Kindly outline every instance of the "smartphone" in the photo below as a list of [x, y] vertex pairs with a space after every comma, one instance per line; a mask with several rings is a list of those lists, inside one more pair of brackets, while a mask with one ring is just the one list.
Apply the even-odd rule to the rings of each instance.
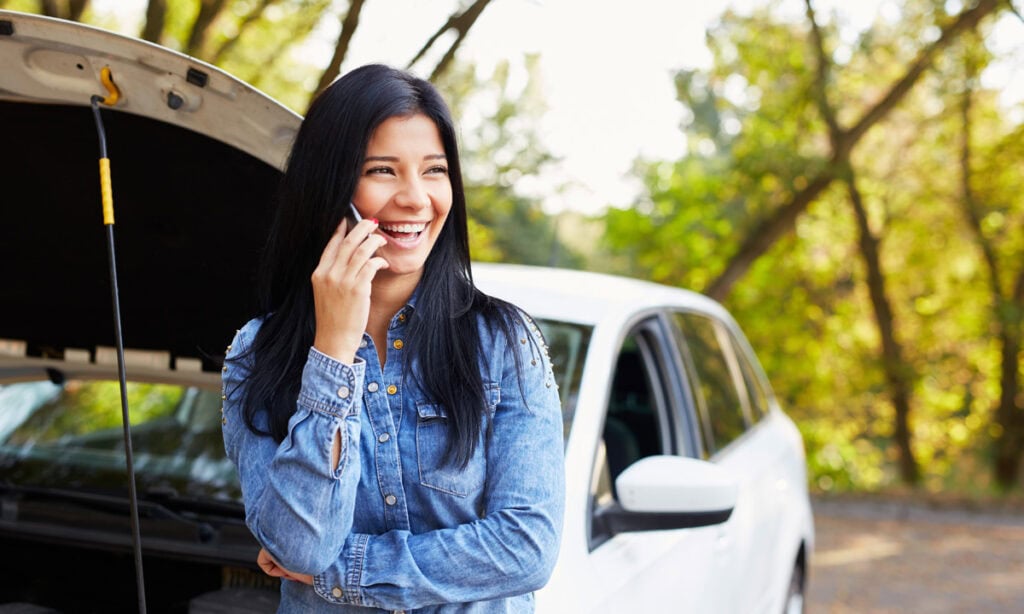
[[351, 231], [354, 226], [363, 219], [354, 204], [350, 202], [345, 214], [345, 218], [348, 222], [347, 225], [346, 234]]

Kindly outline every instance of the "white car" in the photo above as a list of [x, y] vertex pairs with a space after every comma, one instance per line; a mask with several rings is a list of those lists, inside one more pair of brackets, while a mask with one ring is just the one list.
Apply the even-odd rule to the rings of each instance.
[[692, 292], [609, 275], [508, 265], [475, 265], [475, 279], [482, 289], [518, 304], [538, 319], [549, 345], [563, 400], [567, 482], [565, 529], [559, 561], [551, 582], [537, 595], [538, 613], [664, 611], [723, 613], [802, 611], [805, 582], [814, 537], [802, 440], [792, 421], [781, 411], [755, 356], [736, 323], [718, 303]]
[[[255, 568], [256, 546], [243, 523], [238, 486], [220, 440], [219, 360], [233, 329], [249, 316], [250, 276], [272, 208], [272, 195], [300, 117], [223, 71], [158, 46], [78, 24], [0, 10], [0, 128], [8, 145], [0, 156], [4, 224], [0, 224], [0, 258], [7, 264], [0, 295], [0, 455], [0, 607], [29, 604], [58, 611], [132, 611], [136, 604], [119, 402], [97, 168], [97, 140], [89, 97], [107, 93], [99, 75], [109, 67], [121, 100], [104, 114], [112, 168], [123, 314], [147, 598], [153, 612], [273, 612], [276, 584]], [[739, 327], [720, 305], [692, 292], [599, 274], [482, 263], [473, 269], [480, 288], [522, 306], [537, 319], [547, 339], [563, 399], [567, 466], [566, 517], [560, 559], [550, 583], [536, 595], [540, 613], [666, 611], [722, 613], [799, 612], [814, 539], [801, 436], [780, 408]]]

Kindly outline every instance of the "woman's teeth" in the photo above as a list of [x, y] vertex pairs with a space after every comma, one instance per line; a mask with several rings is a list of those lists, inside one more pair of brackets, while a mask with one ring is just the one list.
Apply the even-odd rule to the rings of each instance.
[[398, 241], [403, 242], [411, 241], [415, 240], [426, 227], [427, 223], [404, 223], [400, 224], [381, 224], [379, 228], [389, 236]]
[[422, 232], [426, 228], [426, 223], [411, 224], [408, 223], [404, 224], [391, 224], [393, 225], [382, 224], [379, 228], [389, 233], [401, 233], [405, 234]]

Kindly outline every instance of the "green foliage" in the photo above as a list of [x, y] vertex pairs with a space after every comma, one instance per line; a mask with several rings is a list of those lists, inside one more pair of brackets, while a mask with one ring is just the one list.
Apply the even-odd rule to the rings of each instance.
[[[861, 141], [851, 158], [874, 235], [881, 238], [881, 259], [906, 373], [913, 384], [911, 421], [914, 451], [924, 470], [924, 488], [983, 492], [992, 481], [986, 470], [992, 440], [1004, 430], [993, 418], [999, 395], [999, 355], [993, 324], [995, 302], [982, 253], [962, 214], [960, 93], [966, 88], [958, 49], [953, 49], [895, 111]], [[774, 212], [824, 167], [830, 154], [828, 131], [814, 103], [815, 70], [808, 25], [794, 17], [783, 18], [772, 3], [747, 15], [728, 11], [707, 35], [714, 62], [710, 69], [681, 71], [676, 77], [677, 95], [687, 112], [683, 126], [689, 152], [681, 160], [638, 162], [647, 192], [633, 209], [608, 211], [604, 241], [616, 271], [699, 290], [714, 280], [752, 228]], [[879, 489], [896, 484], [898, 451], [892, 443], [894, 414], [880, 360], [880, 342], [845, 186], [833, 183], [797, 221], [795, 232], [772, 247], [734, 288], [726, 302], [755, 346], [783, 406], [797, 421], [804, 436], [813, 486], [823, 490]], [[902, 2], [899, 21], [879, 21], [853, 39], [840, 24], [819, 15], [826, 46], [837, 60], [825, 88], [844, 128], [877, 102], [946, 17], [940, 2]], [[1024, 264], [1023, 126], [1010, 120], [993, 93], [974, 83], [972, 183], [981, 212], [983, 236], [992, 246], [1005, 275], [997, 282], [1005, 297]], [[982, 42], [974, 41], [979, 69], [993, 58]]]
[[5, 0], [0, 2], [0, 9], [31, 13], [42, 13], [42, 7], [41, 0]]
[[[220, 48], [231, 42], [230, 52], [219, 59], [218, 66], [252, 84], [298, 112], [304, 112], [323, 69], [312, 65], [293, 53], [306, 39], [331, 5], [330, 0], [290, 0], [276, 2], [258, 19], [249, 22], [244, 29], [240, 29], [250, 8], [235, 11], [221, 23], [212, 42], [213, 48]], [[230, 40], [237, 35], [238, 41]]]
[[539, 198], [524, 194], [518, 186], [523, 182], [538, 175], [553, 159], [539, 142], [538, 122], [545, 108], [540, 90], [537, 57], [527, 57], [525, 82], [517, 87], [508, 62], [499, 63], [491, 74], [480, 76], [474, 65], [453, 66], [438, 84], [453, 110], [462, 135], [461, 150], [467, 205], [471, 219], [470, 230], [472, 254], [475, 260], [578, 267], [583, 260], [558, 237], [557, 222], [541, 209]]

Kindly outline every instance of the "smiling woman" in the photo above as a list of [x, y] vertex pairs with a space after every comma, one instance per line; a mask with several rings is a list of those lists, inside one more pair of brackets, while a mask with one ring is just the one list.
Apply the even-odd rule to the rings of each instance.
[[406, 117], [390, 117], [379, 125], [369, 142], [363, 172], [358, 181], [353, 201], [364, 216], [380, 219], [378, 230], [389, 242], [377, 252], [388, 262], [388, 268], [380, 273], [381, 277], [389, 276], [412, 275], [415, 282], [444, 225], [452, 204], [452, 190], [445, 151], [436, 125], [427, 115], [417, 114]]
[[[267, 574], [281, 578], [281, 611], [324, 612], [417, 609], [421, 611], [532, 612], [532, 592], [548, 582], [560, 544], [564, 492], [562, 411], [550, 361], [537, 325], [517, 307], [480, 292], [471, 277], [465, 202], [454, 129], [447, 107], [430, 83], [382, 65], [369, 65], [343, 76], [314, 101], [294, 143], [264, 259], [261, 314], [242, 328], [229, 348], [224, 374], [224, 442], [241, 480], [247, 524], [263, 548], [258, 561]], [[342, 220], [351, 201], [364, 219], [352, 225]]]

